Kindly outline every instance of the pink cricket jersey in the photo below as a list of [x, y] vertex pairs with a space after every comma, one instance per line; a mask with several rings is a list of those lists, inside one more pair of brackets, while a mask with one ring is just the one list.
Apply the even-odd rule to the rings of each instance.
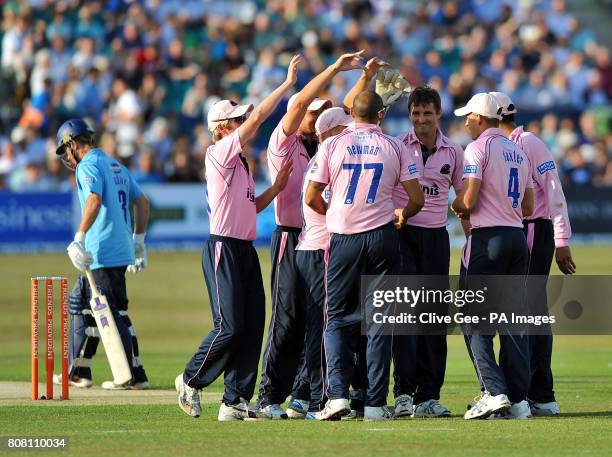
[[571, 234], [571, 230], [566, 201], [552, 154], [543, 141], [533, 134], [524, 131], [523, 126], [518, 126], [511, 134], [509, 138], [520, 146], [530, 159], [532, 176], [534, 183], [534, 189], [535, 207], [534, 212], [528, 219], [544, 218], [553, 220], [555, 247], [563, 247], [568, 245]]
[[[463, 149], [449, 139], [438, 129], [435, 152], [431, 154], [424, 166], [421, 149], [421, 145], [413, 129], [400, 139], [406, 146], [421, 175], [419, 181], [425, 197], [425, 203], [421, 211], [407, 220], [407, 224], [427, 228], [437, 228], [446, 226], [448, 219], [448, 196], [450, 187], [453, 186], [456, 193], [462, 189], [463, 160], [464, 156]], [[405, 207], [409, 200], [404, 188], [400, 185], [393, 190], [393, 200], [396, 208]]]
[[383, 133], [377, 125], [361, 123], [354, 123], [349, 125], [345, 131], [324, 141], [320, 147], [317, 157], [308, 174], [308, 180], [329, 185], [330, 200], [326, 217], [329, 233], [350, 234], [361, 233], [385, 225], [394, 219], [393, 189], [398, 183], [417, 178], [421, 175], [403, 143], [396, 138]]
[[521, 204], [526, 187], [533, 187], [531, 181], [530, 160], [521, 148], [503, 135], [503, 131], [498, 128], [489, 128], [465, 148], [463, 178], [477, 178], [481, 180], [481, 185], [478, 200], [470, 215], [470, 222], [473, 228], [497, 226], [523, 227]]
[[[302, 230], [298, 239], [298, 244], [295, 250], [325, 250], [329, 239], [329, 234], [326, 222], [326, 216], [319, 214], [311, 208], [304, 202], [303, 197], [309, 184], [308, 173], [312, 166], [316, 162], [317, 154], [309, 162], [303, 181], [301, 202], [302, 214]], [[324, 201], [329, 202], [329, 191], [327, 187], [323, 192]]]
[[289, 178], [285, 189], [274, 199], [276, 225], [298, 228], [302, 227], [301, 206], [301, 192], [303, 180], [310, 158], [299, 134], [295, 133], [288, 136], [284, 134], [281, 121], [271, 135], [268, 146], [267, 155], [271, 181], [273, 184], [279, 171], [288, 160], [293, 160], [293, 171]]
[[216, 143], [208, 147], [205, 160], [206, 191], [207, 195], [211, 234], [236, 238], [246, 240], [254, 240], [256, 236], [256, 219], [255, 188], [253, 178], [240, 157], [242, 149], [237, 128], [236, 130]]

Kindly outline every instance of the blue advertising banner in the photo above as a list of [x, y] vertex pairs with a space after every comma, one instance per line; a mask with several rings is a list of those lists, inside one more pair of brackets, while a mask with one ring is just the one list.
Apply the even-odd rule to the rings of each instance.
[[73, 197], [71, 192], [12, 193], [8, 192], [0, 192], [0, 251], [18, 251], [22, 250], [31, 251], [64, 249], [74, 235], [73, 222]]

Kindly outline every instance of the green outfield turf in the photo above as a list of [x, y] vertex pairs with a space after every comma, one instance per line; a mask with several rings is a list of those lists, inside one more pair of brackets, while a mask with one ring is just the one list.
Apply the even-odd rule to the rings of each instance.
[[[612, 447], [612, 336], [557, 337], [553, 362], [557, 397], [564, 414], [559, 418], [539, 418], [528, 421], [465, 421], [461, 418], [467, 403], [478, 393], [478, 385], [461, 338], [449, 337], [449, 352], [446, 381], [441, 401], [453, 411], [453, 418], [438, 420], [407, 420], [378, 423], [315, 423], [302, 421], [223, 423], [216, 422], [218, 403], [209, 394], [203, 406], [203, 416], [196, 420], [184, 415], [166, 394], [162, 402], [154, 395], [141, 397], [131, 405], [129, 398], [118, 404], [106, 396], [89, 404], [81, 398], [65, 402], [32, 402], [27, 399], [27, 385], [15, 383], [23, 388], [12, 398], [8, 391], [0, 392], [0, 436], [68, 436], [70, 454], [94, 455], [172, 455], [225, 456], [241, 454], [250, 456], [303, 455], [400, 455], [404, 454], [435, 455], [609, 455]], [[211, 326], [207, 293], [202, 277], [199, 252], [165, 253], [151, 252], [149, 269], [137, 276], [128, 276], [130, 314], [138, 332], [142, 357], [153, 387], [157, 389], [172, 389], [174, 379]], [[27, 382], [30, 375], [29, 346], [29, 277], [39, 275], [67, 275], [73, 283], [76, 273], [64, 254], [44, 255], [0, 255], [0, 386], [8, 386], [1, 381]], [[580, 274], [612, 274], [612, 247], [583, 247], [573, 249]], [[101, 346], [93, 367], [96, 384], [111, 377]], [[269, 282], [270, 264], [268, 250], [259, 250], [265, 282]], [[219, 393], [223, 389], [219, 380], [204, 392]], [[458, 272], [458, 254], [455, 250], [451, 271]]]

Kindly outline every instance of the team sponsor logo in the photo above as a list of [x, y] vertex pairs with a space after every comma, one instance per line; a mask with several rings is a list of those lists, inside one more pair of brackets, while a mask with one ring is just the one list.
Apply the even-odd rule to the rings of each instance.
[[110, 169], [113, 173], [117, 174], [121, 172], [121, 166], [116, 162], [111, 162], [110, 165]]
[[83, 181], [83, 184], [87, 186], [91, 186], [92, 184], [96, 183], [96, 178], [93, 176], [85, 176], [82, 181]]
[[553, 161], [549, 161], [541, 164], [537, 167], [538, 172], [542, 175], [548, 171], [553, 170], [555, 169], [555, 165]]
[[422, 190], [425, 197], [435, 197], [439, 195], [439, 188], [435, 182], [432, 186], [428, 186], [422, 185]]
[[410, 166], [409, 164], [408, 171], [410, 175], [417, 173], [418, 171], [416, 164], [411, 164]]
[[248, 200], [253, 203], [255, 202], [255, 195], [253, 191], [249, 188], [248, 187], [246, 195]]
[[316, 162], [314, 162], [310, 170], [310, 172], [311, 174], [316, 172], [318, 168], [318, 163]]
[[463, 170], [464, 174], [473, 174], [477, 173], [478, 169], [477, 165], [465, 165]]
[[446, 175], [450, 174], [451, 170], [451, 168], [450, 164], [445, 164], [441, 167], [440, 172], [441, 174]]

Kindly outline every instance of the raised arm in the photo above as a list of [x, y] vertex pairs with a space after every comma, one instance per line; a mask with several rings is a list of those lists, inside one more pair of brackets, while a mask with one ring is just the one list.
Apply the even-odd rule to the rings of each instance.
[[296, 99], [282, 120], [283, 133], [287, 136], [291, 135], [296, 132], [310, 104], [331, 81], [334, 76], [340, 72], [359, 68], [361, 61], [361, 57], [364, 51], [363, 50], [355, 53], [344, 54], [335, 62], [314, 78], [301, 90]]
[[300, 55], [295, 55], [292, 59], [288, 68], [286, 80], [271, 93], [256, 107], [248, 118], [239, 128], [239, 132], [240, 142], [243, 147], [253, 139], [262, 123], [269, 117], [285, 94], [290, 88], [294, 86], [297, 80], [297, 68], [302, 59]]
[[358, 94], [368, 89], [372, 81], [376, 76], [380, 69], [390, 65], [377, 57], [374, 57], [368, 61], [355, 85], [351, 89], [344, 98], [343, 103], [345, 107], [351, 109], [353, 106], [353, 101]]

